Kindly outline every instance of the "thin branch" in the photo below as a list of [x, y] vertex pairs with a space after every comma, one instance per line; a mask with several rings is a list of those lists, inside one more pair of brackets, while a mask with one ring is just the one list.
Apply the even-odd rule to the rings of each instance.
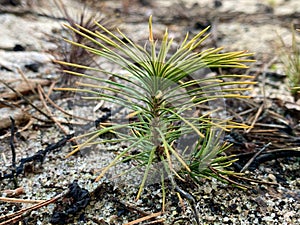
[[15, 127], [15, 120], [11, 117], [10, 116], [11, 124], [11, 128], [10, 145], [12, 153], [12, 177], [15, 188], [17, 188], [18, 184], [17, 186], [17, 180], [15, 174], [16, 176], [16, 155], [14, 143]]
[[32, 103], [31, 102], [29, 99], [18, 91], [16, 90], [7, 83], [5, 81], [1, 80], [0, 81], [3, 84], [15, 93], [17, 94], [17, 96], [23, 99], [24, 99], [25, 102], [32, 106], [32, 107], [43, 115], [50, 120], [51, 120], [51, 117], [37, 107]]
[[265, 145], [257, 152], [256, 153], [245, 165], [241, 170], [240, 172], [243, 173], [251, 164], [256, 158], [258, 155], [262, 153], [265, 149], [271, 145], [271, 142], [269, 142], [269, 143]]
[[123, 206], [130, 211], [132, 211], [136, 212], [142, 216], [148, 216], [152, 214], [150, 213], [145, 211], [139, 208], [134, 205], [118, 199], [114, 198], [113, 201], [121, 205], [122, 206]]
[[67, 135], [68, 133], [61, 124], [61, 123], [56, 120], [56, 119], [47, 105], [43, 95], [42, 87], [39, 84], [38, 86], [38, 91], [40, 99], [44, 107], [50, 116], [51, 120], [63, 131], [63, 133]]
[[95, 120], [90, 120], [90, 119], [74, 115], [66, 111], [60, 107], [55, 103], [53, 102], [49, 96], [49, 92], [47, 95], [41, 87], [41, 91], [45, 97], [48, 102], [54, 107], [63, 113], [69, 116], [83, 120], [88, 121], [93, 121]]
[[183, 190], [177, 185], [175, 185], [175, 190], [185, 198], [188, 200], [192, 208], [196, 222], [197, 222], [197, 225], [200, 225], [201, 224], [200, 221], [198, 214], [199, 214], [197, 209], [196, 206], [196, 201], [194, 197], [190, 194], [187, 192]]

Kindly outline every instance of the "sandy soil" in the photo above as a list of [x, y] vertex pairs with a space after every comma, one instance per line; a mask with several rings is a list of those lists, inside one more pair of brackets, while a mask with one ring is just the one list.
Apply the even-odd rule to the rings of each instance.
[[[100, 146], [88, 149], [69, 158], [64, 158], [72, 149], [70, 142], [49, 149], [49, 145], [65, 139], [66, 135], [72, 132], [81, 133], [93, 128], [93, 122], [105, 112], [93, 111], [99, 102], [81, 102], [78, 95], [64, 95], [55, 91], [50, 94], [50, 98], [60, 107], [72, 114], [83, 117], [89, 121], [79, 119], [65, 114], [48, 101], [48, 106], [43, 105], [39, 94], [32, 93], [29, 83], [39, 83], [46, 93], [50, 90], [51, 85], [55, 80], [57, 87], [61, 78], [57, 66], [53, 65], [52, 60], [61, 57], [62, 36], [67, 36], [61, 25], [66, 22], [58, 8], [52, 1], [0, 1], [0, 75], [2, 80], [22, 92], [28, 101], [48, 115], [51, 113], [64, 124], [60, 128], [25, 100], [9, 90], [7, 86], [0, 84], [0, 172], [0, 192], [3, 197], [12, 197], [29, 200], [47, 200], [71, 188], [77, 189], [77, 199], [66, 195], [55, 203], [29, 212], [23, 218], [5, 223], [9, 214], [33, 205], [33, 202], [25, 203], [0, 201], [0, 224], [52, 224], [89, 224], [125, 224], [136, 219], [161, 211], [161, 190], [159, 184], [152, 184], [147, 187], [140, 201], [134, 201], [140, 177], [132, 174], [128, 177], [119, 179], [106, 179], [98, 183], [94, 181], [98, 171], [114, 156], [113, 150], [122, 146]], [[247, 94], [252, 96], [253, 104], [230, 102], [232, 108], [227, 111], [243, 110], [252, 106], [253, 110], [248, 119], [252, 122], [261, 105], [265, 106], [259, 116], [260, 125], [251, 133], [243, 134], [250, 145], [235, 146], [230, 151], [237, 153], [245, 153], [254, 142], [258, 145], [251, 149], [257, 151], [271, 141], [269, 150], [288, 149], [299, 150], [299, 113], [300, 105], [296, 103], [288, 90], [286, 77], [278, 53], [278, 34], [282, 37], [287, 45], [291, 44], [291, 23], [300, 29], [300, 2], [296, 0], [253, 1], [245, 0], [237, 2], [233, 0], [213, 1], [184, 0], [180, 1], [149, 1], [145, 0], [123, 1], [85, 1], [65, 0], [64, 3], [72, 18], [76, 18], [85, 8], [87, 15], [100, 12], [107, 23], [118, 27], [134, 41], [143, 45], [148, 39], [148, 17], [153, 14], [154, 36], [160, 39], [167, 27], [176, 44], [181, 42], [187, 32], [194, 34], [210, 24], [212, 34], [205, 47], [218, 47], [223, 46], [225, 50], [247, 50], [255, 53], [256, 62], [250, 65], [248, 71], [225, 71], [251, 74], [258, 83]], [[195, 204], [201, 224], [300, 224], [300, 194], [299, 153], [297, 157], [283, 157], [262, 163], [253, 170], [246, 172], [246, 177], [253, 177], [266, 183], [253, 183], [252, 188], [246, 191], [223, 184], [215, 180], [204, 180], [200, 186], [189, 182], [182, 184], [182, 188], [193, 195], [196, 200]], [[187, 199], [179, 199], [172, 188], [168, 191], [166, 212], [140, 224], [153, 224], [156, 219], [158, 224], [196, 224], [193, 206]], [[21, 163], [21, 159], [35, 155], [40, 150], [44, 151], [44, 156], [26, 164], [22, 173], [15, 179], [1, 179], [11, 172], [12, 156], [10, 142], [11, 121], [9, 116], [13, 116], [19, 131], [14, 138], [17, 164]], [[73, 204], [80, 210], [71, 213], [63, 220], [60, 214]], [[86, 198], [86, 190], [91, 195], [86, 202], [76, 205], [75, 202]], [[7, 192], [17, 187], [23, 188], [21, 194]], [[113, 69], [113, 66], [99, 58], [98, 63]], [[294, 132], [286, 133], [286, 127], [291, 128]], [[73, 126], [67, 125], [70, 121], [78, 123]], [[117, 168], [109, 175], [111, 176], [121, 168]], [[276, 127], [263, 127], [269, 123]], [[259, 134], [259, 129], [266, 133]]]

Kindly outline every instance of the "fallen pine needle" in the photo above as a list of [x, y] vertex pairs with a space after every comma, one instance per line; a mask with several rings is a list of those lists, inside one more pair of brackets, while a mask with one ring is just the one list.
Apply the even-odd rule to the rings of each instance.
[[152, 214], [138, 219], [125, 224], [122, 225], [132, 225], [137, 224], [139, 223], [150, 219], [161, 215], [163, 213], [159, 212], [158, 213], [154, 213]]
[[28, 203], [33, 204], [45, 202], [45, 200], [36, 200], [24, 199], [4, 197], [0, 197], [0, 201], [7, 202], [22, 203]]

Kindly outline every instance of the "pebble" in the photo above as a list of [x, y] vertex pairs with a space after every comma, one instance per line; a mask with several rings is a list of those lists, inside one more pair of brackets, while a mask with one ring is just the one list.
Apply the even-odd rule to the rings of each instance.
[[210, 194], [212, 192], [212, 188], [209, 186], [205, 186], [204, 189], [205, 194]]

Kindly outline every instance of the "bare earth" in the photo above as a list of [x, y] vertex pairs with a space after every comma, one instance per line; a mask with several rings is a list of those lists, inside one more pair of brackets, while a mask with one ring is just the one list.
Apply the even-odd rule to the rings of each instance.
[[[52, 63], [52, 59], [60, 57], [59, 43], [62, 43], [61, 37], [67, 35], [62, 31], [63, 15], [52, 1], [0, 1], [0, 72], [1, 80], [18, 90], [26, 97], [26, 101], [0, 82], [0, 197], [0, 224], [52, 224], [88, 224], [126, 224], [139, 218], [152, 217], [142, 222], [133, 224], [196, 224], [195, 211], [188, 200], [179, 198], [171, 186], [167, 194], [166, 212], [161, 213], [161, 189], [159, 184], [152, 182], [146, 189], [140, 200], [135, 201], [141, 176], [137, 174], [130, 174], [124, 178], [110, 179], [115, 174], [131, 165], [125, 165], [112, 171], [106, 179], [99, 182], [94, 182], [98, 173], [114, 156], [114, 150], [123, 146], [101, 146], [87, 149], [68, 158], [64, 157], [72, 150], [71, 143], [67, 142], [66, 135], [73, 132], [82, 133], [89, 129], [93, 129], [93, 122], [104, 113], [96, 109], [98, 102], [84, 102], [76, 95], [64, 95], [57, 91], [53, 91], [51, 85], [59, 85], [60, 75], [58, 68]], [[299, 156], [300, 140], [300, 101], [296, 102], [288, 90], [286, 77], [278, 53], [278, 34], [289, 46], [291, 42], [291, 23], [300, 29], [300, 1], [294, 0], [245, 0], [239, 1], [229, 0], [217, 1], [175, 0], [95, 1], [65, 0], [63, 2], [71, 16], [75, 18], [85, 9], [87, 14], [99, 13], [114, 26], [118, 27], [134, 41], [143, 45], [148, 39], [148, 17], [153, 14], [154, 36], [161, 39], [167, 27], [175, 43], [180, 43], [188, 32], [195, 34], [208, 25], [211, 25], [211, 36], [205, 47], [224, 47], [224, 51], [239, 50], [247, 50], [255, 53], [256, 62], [250, 65], [247, 71], [224, 71], [251, 74], [258, 83], [246, 94], [252, 97], [248, 103], [228, 101], [228, 111], [250, 125], [254, 121], [254, 129], [248, 132], [235, 131], [244, 137], [242, 144], [234, 144], [228, 153], [243, 154], [258, 151], [271, 142], [267, 150], [280, 152], [289, 150], [290, 152], [260, 163], [246, 171], [245, 177], [259, 180], [263, 183], [248, 182], [250, 189], [244, 190], [224, 184], [216, 180], [205, 180], [197, 185], [189, 181], [182, 183], [181, 188], [194, 196], [196, 209], [201, 224], [300, 224], [300, 160]], [[30, 211], [22, 217], [9, 221], [10, 214], [34, 205], [38, 202], [8, 202], [7, 197], [30, 200], [48, 200], [72, 188], [77, 189], [77, 197], [65, 195], [53, 203]], [[16, 151], [16, 164], [20, 165], [21, 159], [36, 156], [34, 160], [25, 164], [22, 173], [14, 180], [6, 175], [11, 173], [12, 157], [11, 144], [11, 122], [10, 117], [14, 117], [18, 131], [15, 135], [13, 143]], [[71, 114], [88, 119], [84, 120], [65, 114], [47, 100], [42, 101], [41, 94], [43, 90], [58, 106]], [[75, 211], [62, 220], [60, 212], [66, 212], [67, 208]], [[112, 65], [99, 58], [100, 65], [114, 70]], [[250, 157], [240, 156], [240, 166], [244, 166]], [[41, 84], [33, 93], [31, 84]], [[22, 188], [21, 193], [10, 192], [18, 187]], [[63, 125], [61, 127], [53, 122], [53, 117]], [[49, 118], [36, 109], [32, 105], [43, 111]], [[57, 144], [61, 140], [61, 145]]]

